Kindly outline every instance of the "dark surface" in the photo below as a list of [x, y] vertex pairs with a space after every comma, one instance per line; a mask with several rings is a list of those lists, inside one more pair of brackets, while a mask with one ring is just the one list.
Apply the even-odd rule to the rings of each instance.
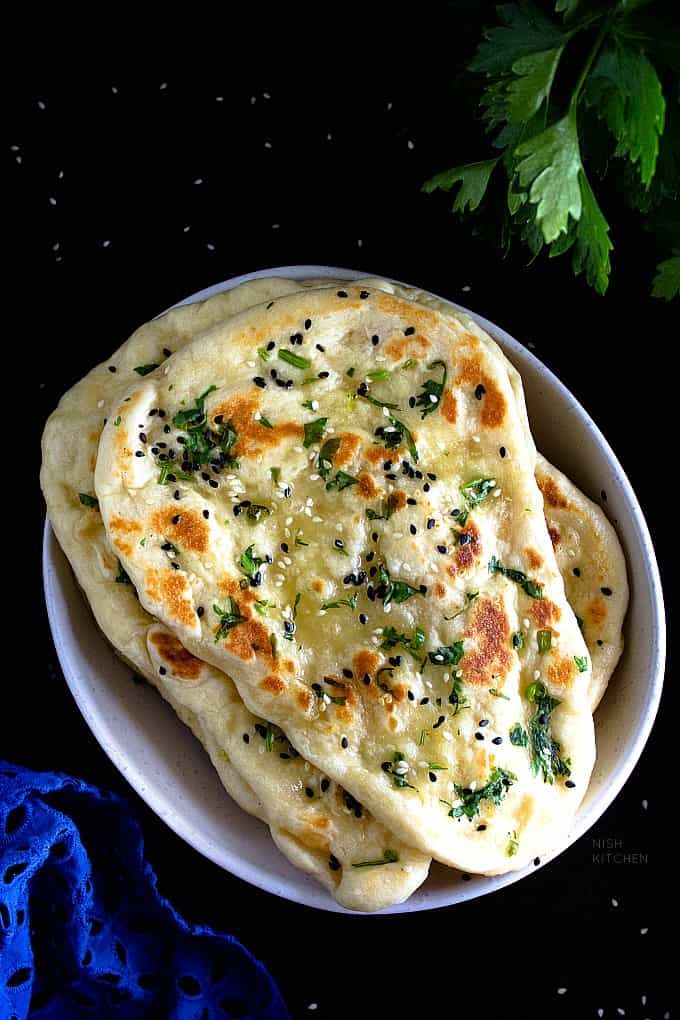
[[[565, 259], [526, 266], [521, 257], [506, 261], [448, 214], [449, 201], [419, 194], [422, 179], [447, 165], [486, 154], [453, 83], [455, 66], [475, 39], [470, 29], [454, 40], [435, 39], [426, 64], [410, 65], [403, 55], [379, 61], [362, 49], [361, 58], [302, 73], [294, 59], [279, 75], [262, 62], [256, 75], [239, 76], [210, 61], [199, 71], [170, 58], [157, 69], [120, 58], [114, 71], [101, 67], [72, 77], [36, 61], [18, 80], [6, 145], [16, 281], [6, 300], [21, 316], [4, 343], [21, 357], [21, 371], [6, 387], [19, 396], [21, 425], [12, 434], [12, 497], [24, 501], [20, 532], [15, 517], [6, 531], [5, 556], [20, 541], [24, 562], [5, 575], [20, 586], [20, 610], [6, 624], [25, 657], [3, 672], [1, 755], [37, 768], [64, 770], [125, 793], [144, 830], [148, 854], [164, 891], [185, 916], [233, 932], [272, 969], [295, 1016], [403, 1016], [411, 994], [422, 1017], [443, 1013], [498, 1018], [604, 1016], [661, 1017], [671, 1008], [677, 979], [669, 960], [676, 837], [668, 826], [677, 814], [671, 692], [667, 691], [652, 739], [626, 788], [592, 831], [545, 869], [505, 891], [460, 907], [396, 918], [341, 917], [314, 912], [265, 895], [221, 871], [186, 846], [147, 809], [104, 756], [78, 713], [56, 662], [42, 602], [40, 552], [44, 508], [37, 485], [39, 432], [62, 392], [121, 343], [138, 324], [201, 287], [253, 269], [296, 263], [334, 264], [401, 278], [463, 302], [527, 341], [593, 414], [624, 464], [647, 515], [663, 571], [674, 548], [675, 427], [670, 426], [677, 394], [668, 371], [677, 337], [677, 311], [649, 298], [656, 242], [603, 199], [616, 221], [615, 278], [604, 300], [574, 278]], [[595, 863], [592, 839], [619, 841], [621, 853], [642, 855], [644, 863]], [[668, 568], [664, 577], [669, 600], [676, 580]]]

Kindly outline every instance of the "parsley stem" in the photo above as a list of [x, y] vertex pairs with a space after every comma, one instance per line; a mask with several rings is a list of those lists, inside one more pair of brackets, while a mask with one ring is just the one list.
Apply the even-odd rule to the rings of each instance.
[[569, 107], [570, 112], [574, 113], [584, 84], [604, 40], [609, 31], [612, 22], [619, 4], [617, 2], [603, 20], [597, 35], [587, 57], [571, 96]]

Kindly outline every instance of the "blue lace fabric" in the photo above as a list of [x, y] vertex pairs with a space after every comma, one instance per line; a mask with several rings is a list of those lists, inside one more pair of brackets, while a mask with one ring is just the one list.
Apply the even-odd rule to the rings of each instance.
[[185, 921], [158, 892], [155, 874], [144, 858], [142, 833], [123, 798], [63, 774], [40, 773], [0, 761], [0, 1018], [22, 1020], [29, 1015], [45, 1020], [68, 1018], [168, 1018], [172, 1020], [216, 1020], [220, 1018], [256, 1018], [260, 1020], [291, 1020], [270, 973], [235, 938]]

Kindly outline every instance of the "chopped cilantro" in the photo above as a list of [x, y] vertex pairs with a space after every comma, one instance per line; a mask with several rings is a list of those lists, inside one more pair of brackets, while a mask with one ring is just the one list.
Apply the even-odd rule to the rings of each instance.
[[417, 589], [405, 582], [393, 580], [390, 576], [389, 572], [385, 566], [381, 564], [379, 568], [379, 585], [377, 589], [377, 596], [382, 599], [385, 608], [392, 602], [399, 604], [416, 595], [425, 595], [427, 590]]
[[312, 444], [320, 442], [326, 428], [329, 418], [323, 417], [312, 422], [304, 423], [304, 437], [303, 446], [308, 449]]
[[389, 370], [385, 369], [378, 369], [366, 373], [366, 378], [371, 381], [385, 381], [389, 380], [391, 374]]
[[464, 653], [464, 643], [461, 639], [448, 646], [442, 646], [435, 649], [435, 651], [428, 653], [429, 661], [436, 665], [446, 665], [457, 666], [463, 657]]
[[490, 574], [500, 573], [516, 583], [519, 584], [528, 596], [535, 599], [541, 599], [543, 595], [542, 587], [534, 581], [528, 578], [526, 574], [513, 568], [506, 567], [493, 555], [488, 566]]
[[586, 657], [574, 656], [574, 660], [578, 668], [579, 673], [586, 672], [588, 668], [588, 660]]
[[272, 514], [272, 510], [268, 507], [264, 505], [251, 503], [246, 509], [246, 518], [251, 525], [259, 522], [262, 517], [267, 517]]
[[511, 699], [496, 688], [490, 688], [489, 692], [492, 696], [504, 699], [510, 701]]
[[523, 631], [516, 631], [512, 636], [512, 647], [517, 650], [523, 649], [524, 645], [525, 637]]
[[552, 646], [552, 632], [549, 630], [539, 630], [537, 633], [537, 640], [538, 650], [540, 653], [544, 653], [550, 650]]
[[340, 438], [334, 436], [325, 441], [320, 450], [317, 463], [319, 475], [325, 480], [327, 480], [331, 470], [333, 458], [340, 448], [341, 442]]
[[258, 420], [259, 424], [260, 424], [264, 427], [272, 430], [274, 426], [272, 424], [265, 416], [261, 414]]
[[258, 350], [258, 355], [263, 362], [268, 362], [270, 358], [269, 352], [264, 348], [260, 347]]
[[145, 376], [153, 371], [160, 366], [158, 363], [149, 363], [151, 364], [141, 365], [134, 368], [134, 371], [141, 376]]
[[241, 555], [239, 561], [239, 565], [243, 573], [249, 578], [251, 582], [259, 582], [260, 571], [259, 570], [260, 566], [266, 562], [266, 558], [261, 558], [253, 554], [254, 545], [250, 545]]
[[309, 369], [311, 366], [311, 362], [307, 359], [292, 352], [286, 349], [278, 348], [277, 355], [279, 359], [298, 369]]
[[422, 407], [421, 420], [436, 410], [440, 404], [447, 378], [447, 371], [445, 363], [439, 359], [427, 365], [428, 369], [433, 369], [439, 367], [443, 368], [443, 374], [441, 382], [430, 379], [425, 381], [422, 391], [418, 396], [416, 400], [416, 407]]
[[536, 712], [529, 725], [529, 733], [532, 753], [530, 762], [532, 774], [537, 775], [541, 770], [544, 782], [552, 784], [556, 776], [568, 777], [571, 773], [569, 760], [563, 760], [560, 755], [560, 745], [551, 738], [550, 716], [556, 707], [560, 704], [559, 700], [550, 696], [545, 686], [540, 683], [531, 683], [527, 689], [526, 697], [536, 705]]
[[520, 723], [515, 723], [509, 733], [510, 741], [514, 746], [525, 747], [528, 745], [528, 734], [523, 728]]
[[270, 468], [270, 473], [273, 483], [279, 483], [281, 476], [281, 467], [275, 466]]
[[229, 607], [224, 609], [214, 603], [213, 607], [213, 611], [219, 618], [219, 626], [215, 634], [215, 642], [226, 636], [229, 630], [247, 619], [241, 615], [239, 605], [231, 595], [229, 598]]
[[326, 490], [330, 490], [336, 488], [340, 491], [348, 487], [359, 483], [359, 479], [341, 470], [338, 471], [333, 479], [329, 479], [326, 483]]
[[383, 640], [380, 646], [381, 650], [391, 650], [399, 644], [416, 657], [423, 647], [425, 640], [425, 633], [421, 628], [416, 627], [412, 636], [398, 632], [394, 627], [390, 626], [384, 629], [382, 634]]
[[465, 485], [461, 486], [461, 491], [465, 498], [470, 508], [475, 507], [484, 501], [497, 484], [494, 478], [477, 478], [467, 482]]
[[82, 505], [88, 508], [92, 509], [99, 510], [99, 502], [97, 497], [84, 493], [79, 493], [79, 500]]
[[415, 463], [417, 463], [419, 458], [417, 449], [412, 434], [405, 424], [391, 416], [388, 419], [388, 425], [379, 427], [375, 433], [380, 439], [385, 447], [390, 450], [397, 449], [404, 442], [406, 445]]
[[398, 862], [399, 858], [397, 853], [390, 849], [386, 849], [383, 854], [383, 858], [376, 860], [369, 860], [353, 863], [352, 864], [352, 868], [379, 866]]
[[517, 778], [515, 774], [499, 767], [494, 767], [485, 786], [474, 791], [454, 783], [454, 789], [457, 797], [462, 800], [462, 804], [456, 807], [452, 807], [448, 813], [449, 817], [458, 818], [464, 816], [471, 820], [479, 813], [482, 800], [491, 800], [497, 807], [505, 797], [509, 788]]
[[115, 579], [115, 583], [130, 585], [132, 584], [131, 580], [129, 576], [123, 567], [119, 560], [118, 562], [119, 572]]
[[322, 604], [321, 609], [326, 610], [337, 609], [343, 607], [347, 607], [353, 610], [357, 607], [358, 593], [354, 592], [350, 598], [346, 599], [342, 599], [329, 603]]

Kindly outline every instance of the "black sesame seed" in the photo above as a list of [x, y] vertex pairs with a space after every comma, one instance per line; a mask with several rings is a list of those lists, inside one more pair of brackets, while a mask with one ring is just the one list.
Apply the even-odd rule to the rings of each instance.
[[361, 613], [359, 615], [359, 621], [362, 625], [366, 624], [368, 619], [366, 615], [367, 614]]
[[392, 460], [388, 460], [383, 463], [383, 470], [386, 471], [390, 471], [393, 465]]
[[410, 690], [408, 690], [407, 695], [409, 701], [414, 701], [415, 697], [414, 693]]
[[369, 563], [374, 559], [375, 555], [375, 550], [372, 550], [368, 553], [367, 553], [365, 558], [368, 563], [369, 561]]
[[315, 346], [317, 350], [321, 352], [321, 353], [325, 353], [326, 349], [325, 347], [320, 344], [317, 343]]
[[160, 668], [159, 666], [159, 674], [162, 676], [166, 675], [167, 671], [165, 667], [161, 666]]
[[427, 590], [427, 589], [426, 585], [422, 584], [419, 587], [419, 592], [422, 594], [426, 594]]
[[196, 610], [196, 613], [199, 618], [203, 616], [205, 611], [203, 606], [198, 606]]
[[437, 551], [441, 554], [446, 554], [447, 550], [447, 546], [445, 545], [438, 545], [437, 547]]
[[279, 758], [285, 760], [290, 760], [291, 756], [291, 755], [285, 752], [280, 752], [279, 754]]
[[353, 677], [353, 673], [351, 669], [347, 668], [343, 668], [342, 671], [343, 676], [348, 679], [352, 679]]
[[468, 882], [471, 881], [471, 875], [467, 874], [468, 873], [463, 873], [461, 876], [462, 881]]
[[486, 824], [480, 824], [476, 827], [476, 831], [485, 831], [487, 828]]
[[363, 291], [360, 291], [360, 299], [364, 300], [368, 298], [369, 296], [369, 292], [365, 290], [361, 290]]
[[218, 488], [218, 484], [220, 484], [215, 480], [210, 478], [209, 483], [210, 487], [214, 488]]
[[441, 715], [438, 719], [436, 723], [434, 723], [432, 728], [439, 728], [445, 721], [445, 716]]
[[165, 346], [162, 350], [163, 355], [167, 358], [171, 356], [172, 352], [171, 350], [166, 347]]
[[135, 454], [136, 457], [144, 457], [144, 452], [140, 450], [137, 450]]
[[181, 515], [174, 515], [172, 519], [172, 524], [175, 525], [179, 524], [179, 523], [181, 519]]
[[207, 481], [209, 480], [209, 474], [208, 476], [207, 472], [201, 472], [201, 476], [202, 480]]
[[381, 769], [387, 773], [391, 772], [391, 762], [387, 761], [381, 763]]
[[237, 504], [233, 506], [233, 512], [234, 516], [238, 516], [241, 512], [241, 505]]
[[371, 537], [374, 542], [377, 542], [379, 537], [377, 532], [373, 532]]
[[163, 430], [165, 434], [169, 434], [171, 431], [171, 430], [170, 426], [166, 424], [163, 429]]
[[488, 726], [489, 722], [489, 720], [487, 719], [483, 719], [479, 721], [478, 725], [482, 728]]
[[430, 484], [426, 482], [423, 486], [423, 491], [425, 492], [429, 492], [431, 487], [430, 488]]
[[173, 561], [172, 563], [171, 561], [171, 567], [176, 570], [179, 570], [180, 568], [179, 564]]
[[534, 866], [538, 866], [540, 863], [540, 859], [539, 857], [535, 857], [533, 861]]
[[433, 783], [437, 781], [437, 777], [435, 772], [430, 771], [428, 774], [429, 780]]
[[266, 388], [266, 382], [264, 378], [258, 376], [253, 378], [253, 381], [255, 385], [261, 388]]
[[308, 787], [305, 788], [305, 793], [308, 798], [313, 798], [314, 796], [314, 792], [312, 788]]
[[573, 569], [573, 573], [577, 578], [581, 576], [581, 573], [580, 568], [576, 567], [574, 568]]
[[144, 444], [148, 443], [147, 442], [147, 436], [144, 432], [140, 432], [139, 435], [139, 440]]
[[414, 396], [410, 396], [408, 401], [409, 405], [410, 408], [414, 408], [416, 404], [416, 399]]
[[481, 741], [485, 739], [483, 734], [479, 732], [475, 732], [475, 739]]
[[474, 393], [477, 400], [481, 400], [484, 395], [486, 391], [485, 387], [481, 383], [476, 386]]
[[367, 672], [363, 677], [363, 683], [368, 686], [371, 682], [371, 678], [369, 674]]
[[340, 549], [344, 548], [344, 541], [340, 539], [336, 539], [334, 542], [335, 547]]
[[330, 780], [327, 778], [322, 778], [320, 785], [321, 791], [325, 793], [329, 788], [330, 784]]
[[409, 529], [411, 534], [414, 535], [418, 534], [417, 533], [417, 530], [415, 526], [416, 525], [411, 524]]
[[505, 447], [501, 446], [499, 449], [499, 453], [501, 458], [505, 458], [507, 452]]
[[419, 703], [421, 706], [429, 704], [430, 699], [428, 698], [430, 697], [423, 697], [420, 701]]
[[328, 861], [329, 867], [332, 871], [336, 871], [340, 870], [341, 866], [340, 862], [338, 860], [335, 856], [331, 854]]
[[345, 750], [348, 746], [348, 739], [344, 736], [341, 740], [341, 747]]
[[266, 346], [266, 350], [269, 351], [273, 350], [275, 347], [275, 342], [276, 341], [270, 340]]
[[243, 742], [248, 745], [250, 741], [250, 737], [248, 733], [244, 733], [242, 736]]
[[[417, 469], [414, 473], [415, 478], [419, 479], [417, 480], [421, 480], [423, 479], [423, 475], [421, 471]], [[408, 469], [413, 470], [410, 468], [410, 464]]]
[[611, 588], [607, 587], [601, 587], [600, 591], [604, 596], [609, 597], [613, 594], [613, 592]]
[[323, 379], [328, 378], [330, 373], [327, 371], [323, 371], [318, 373], [318, 378]]
[[117, 370], [115, 366], [108, 366], [108, 369], [110, 373], [116, 373]]
[[565, 786], [570, 789], [575, 788], [576, 784], [571, 780], [566, 780], [565, 782]]
[[285, 553], [289, 553], [289, 547], [287, 543], [284, 542], [280, 544], [280, 546], [281, 550]]
[[166, 411], [162, 409], [159, 409], [158, 412], [158, 416], [161, 418], [165, 418], [166, 416]]
[[174, 499], [176, 500], [180, 500], [181, 498], [180, 490], [175, 490], [173, 494]]
[[414, 326], [409, 326], [404, 330], [404, 334], [405, 336], [409, 336], [414, 335], [416, 331]]
[[337, 291], [337, 296], [341, 298], [347, 298], [348, 295], [346, 291], [342, 290]]
[[316, 682], [311, 685], [313, 690], [318, 694], [322, 693], [322, 689], [321, 685], [317, 682]]
[[503, 743], [503, 738], [498, 736], [498, 737], [493, 738], [492, 743], [497, 746]]
[[292, 620], [285, 619], [284, 622], [284, 631], [289, 634], [295, 633], [295, 625]]
[[272, 301], [268, 303], [266, 307], [266, 310], [268, 310], [272, 308], [274, 304], [274, 301]]
[[414, 498], [410, 497], [406, 500], [407, 504], [413, 506], [417, 505], [417, 500]]
[[373, 346], [377, 346], [379, 344], [380, 340], [380, 339], [378, 335], [373, 335], [371, 338], [371, 342]]
[[435, 519], [431, 518], [430, 517], [427, 521], [427, 529], [430, 530], [435, 526]]
[[454, 517], [455, 517], [459, 516], [461, 512], [460, 509], [455, 508], [451, 511], [450, 515]]
[[601, 639], [597, 639], [596, 644], [601, 647], [603, 645], [603, 641]]
[[312, 320], [308, 318], [304, 321], [304, 326], [305, 330], [309, 330], [311, 328], [312, 324]]

